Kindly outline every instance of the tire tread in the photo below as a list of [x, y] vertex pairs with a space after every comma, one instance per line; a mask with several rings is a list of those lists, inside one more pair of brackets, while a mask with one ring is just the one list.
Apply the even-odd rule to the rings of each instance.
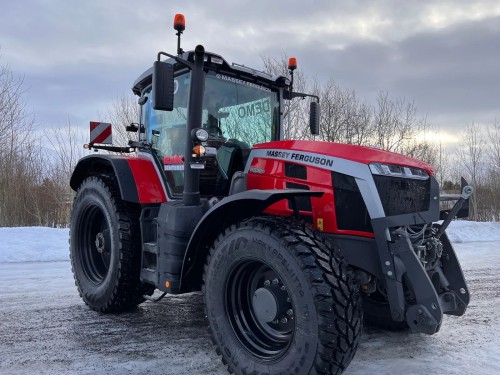
[[[318, 325], [319, 343], [317, 348], [313, 366], [309, 371], [310, 374], [341, 374], [347, 367], [355, 354], [359, 341], [362, 329], [362, 309], [360, 296], [352, 275], [348, 275], [347, 265], [344, 261], [339, 250], [323, 236], [304, 224], [279, 217], [266, 216], [252, 218], [230, 226], [222, 231], [209, 251], [204, 268], [202, 289], [206, 299], [205, 283], [209, 262], [214, 253], [217, 243], [232, 232], [243, 229], [262, 231], [279, 240], [282, 245], [289, 250], [298, 261], [302, 269], [309, 279], [314, 302], [318, 313]], [[216, 349], [217, 354], [222, 357], [222, 362], [228, 366], [228, 371], [232, 373], [233, 369], [229, 367], [228, 362], [220, 350]], [[209, 324], [209, 331], [212, 343], [217, 347], [214, 331]], [[208, 316], [206, 306], [204, 315]]]
[[140, 242], [140, 227], [138, 219], [139, 215], [139, 208], [122, 200], [116, 181], [112, 177], [92, 176], [83, 181], [78, 190], [74, 200], [74, 205], [78, 203], [79, 196], [86, 193], [82, 190], [90, 183], [98, 184], [109, 197], [114, 208], [117, 219], [118, 238], [120, 239], [117, 276], [113, 283], [113, 287], [112, 291], [109, 295], [106, 303], [100, 306], [96, 306], [89, 303], [90, 297], [81, 286], [78, 279], [75, 271], [76, 263], [70, 250], [71, 266], [77, 288], [80, 295], [84, 301], [91, 309], [103, 313], [120, 312], [129, 310], [144, 301], [144, 295], [151, 295], [154, 291], [154, 287], [140, 281]]

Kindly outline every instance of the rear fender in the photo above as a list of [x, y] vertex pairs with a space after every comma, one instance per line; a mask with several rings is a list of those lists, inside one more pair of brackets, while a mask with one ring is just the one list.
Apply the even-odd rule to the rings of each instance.
[[250, 190], [235, 194], [223, 199], [208, 211], [202, 218], [194, 230], [188, 245], [186, 253], [184, 258], [181, 276], [181, 291], [187, 291], [197, 288], [201, 283], [202, 271], [206, 255], [208, 251], [221, 231], [232, 223], [236, 223], [247, 218], [261, 214], [267, 207], [281, 200], [307, 196], [308, 197], [321, 197], [324, 192], [293, 189], [288, 189], [284, 190]]
[[153, 160], [146, 157], [126, 157], [118, 155], [93, 154], [80, 159], [74, 170], [70, 180], [70, 186], [75, 192], [82, 182], [89, 176], [111, 176], [115, 178], [118, 183], [122, 200], [129, 202], [143, 204], [161, 203], [166, 201], [165, 187]]

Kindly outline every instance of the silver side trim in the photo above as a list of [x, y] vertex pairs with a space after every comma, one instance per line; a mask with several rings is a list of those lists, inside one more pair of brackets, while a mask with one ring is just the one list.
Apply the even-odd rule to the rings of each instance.
[[279, 160], [307, 165], [348, 175], [354, 177], [366, 205], [369, 214], [372, 219], [385, 217], [385, 213], [376, 187], [369, 166], [365, 164], [344, 159], [329, 156], [317, 153], [312, 153], [300, 151], [272, 149], [257, 149], [251, 151], [244, 173], [248, 173], [251, 165], [254, 158], [263, 158]]

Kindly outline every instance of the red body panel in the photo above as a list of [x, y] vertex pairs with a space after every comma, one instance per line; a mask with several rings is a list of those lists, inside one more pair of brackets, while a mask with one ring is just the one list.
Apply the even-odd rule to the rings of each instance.
[[[318, 198], [311, 198], [312, 212], [303, 211], [299, 211], [299, 215], [306, 217], [309, 216], [314, 227], [327, 233], [334, 233], [338, 234], [360, 236], [374, 238], [374, 234], [370, 232], [364, 232], [338, 229], [334, 203], [334, 198], [331, 171], [310, 166], [307, 166], [307, 180], [292, 178], [285, 175], [284, 168], [285, 162], [281, 160], [262, 158], [254, 158], [250, 167], [250, 172], [248, 173], [247, 182], [248, 189], [285, 189], [287, 182], [309, 186], [310, 190], [324, 192], [323, 196]], [[289, 216], [293, 214], [292, 210], [288, 205], [288, 201], [281, 201], [267, 208], [266, 213], [281, 216]], [[260, 174], [252, 173], [251, 168], [263, 170], [264, 172]], [[323, 228], [318, 227], [318, 221], [322, 221]]]
[[290, 151], [292, 150], [308, 152], [326, 155], [345, 159], [365, 164], [369, 164], [374, 162], [383, 163], [413, 167], [422, 169], [431, 174], [435, 174], [435, 169], [427, 163], [402, 155], [374, 148], [352, 145], [328, 142], [316, 141], [289, 140], [285, 141], [278, 141], [259, 144], [254, 146], [255, 149], [281, 149]]
[[167, 198], [159, 175], [152, 161], [149, 159], [142, 157], [137, 157], [135, 158], [127, 158], [131, 170], [136, 184], [139, 201], [142, 204], [159, 203], [166, 202]]
[[[286, 160], [263, 157], [254, 157], [248, 170], [248, 189], [285, 189], [287, 182], [308, 186], [310, 190], [321, 191], [325, 194], [319, 198], [311, 198], [312, 212], [300, 211], [299, 215], [305, 218], [309, 217], [314, 227], [328, 233], [368, 237], [374, 238], [374, 234], [370, 232], [340, 229], [338, 228], [335, 208], [334, 188], [332, 178], [332, 171], [324, 168], [297, 162], [307, 168], [307, 180], [285, 176], [284, 163], [293, 163], [293, 160]], [[430, 174], [434, 174], [434, 169], [426, 163], [401, 155], [373, 148], [327, 142], [297, 141], [278, 141], [255, 145], [253, 149], [265, 149], [291, 151], [299, 151], [339, 158], [367, 165], [376, 162], [420, 168]], [[273, 205], [266, 210], [266, 213], [290, 217], [293, 213], [286, 200]]]

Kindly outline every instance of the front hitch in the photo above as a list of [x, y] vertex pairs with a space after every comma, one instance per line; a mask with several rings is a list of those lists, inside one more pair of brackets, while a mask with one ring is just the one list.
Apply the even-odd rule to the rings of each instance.
[[[406, 307], [404, 316], [398, 316], [398, 321], [406, 320], [409, 327], [415, 332], [420, 332], [428, 334], [433, 334], [439, 331], [443, 314], [460, 316], [464, 314], [469, 302], [469, 292], [459, 263], [454, 250], [446, 235], [442, 236], [443, 248], [443, 253], [441, 257], [441, 265], [432, 277], [425, 269], [415, 252], [407, 234], [403, 229], [399, 228], [393, 232], [394, 242], [389, 243], [389, 248], [394, 257], [396, 274], [394, 279], [387, 277], [388, 291], [394, 290], [396, 286], [402, 287], [403, 276], [405, 277], [415, 297], [415, 304], [408, 305], [403, 302]], [[389, 301], [393, 312], [398, 312], [396, 300], [389, 295]], [[435, 284], [435, 277], [440, 279], [441, 284], [444, 288], [436, 291]]]

